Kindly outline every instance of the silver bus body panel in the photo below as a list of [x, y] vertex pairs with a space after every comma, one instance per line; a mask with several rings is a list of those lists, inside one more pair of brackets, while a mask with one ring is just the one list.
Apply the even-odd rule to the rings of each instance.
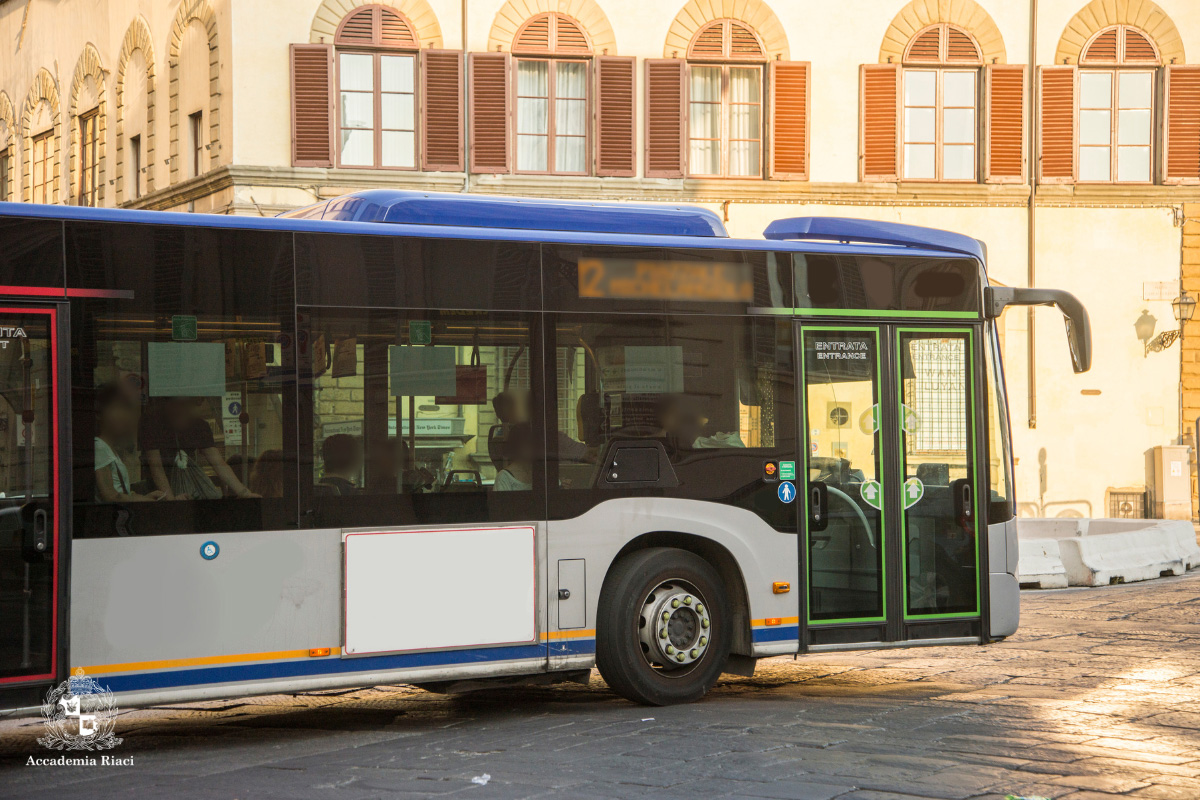
[[[604, 579], [620, 549], [643, 534], [670, 531], [700, 537], [730, 552], [744, 585], [754, 656], [789, 654], [798, 651], [797, 594], [772, 592], [775, 581], [795, 587], [798, 575], [796, 535], [773, 530], [750, 511], [714, 503], [662, 498], [622, 498], [604, 502], [576, 519], [536, 523], [538, 642], [528, 646], [446, 649], [394, 655], [394, 668], [373, 668], [381, 657], [347, 657], [343, 652], [343, 529], [75, 539], [72, 572], [73, 593], [90, 600], [71, 604], [71, 663], [113, 687], [120, 703], [133, 705], [389, 683], [415, 683], [589, 668], [594, 665], [596, 607]], [[558, 569], [559, 560], [582, 560], [586, 565], [585, 628], [560, 628], [558, 616]], [[396, 619], [411, 613], [440, 613], [436, 597], [423, 609], [395, 609]], [[220, 546], [219, 556], [209, 561], [199, 554], [209, 540]], [[416, 531], [435, 526], [371, 529], [381, 531]], [[330, 656], [308, 656], [313, 648], [330, 648]], [[403, 658], [426, 662], [404, 667]], [[446, 591], [471, 591], [451, 583]]]

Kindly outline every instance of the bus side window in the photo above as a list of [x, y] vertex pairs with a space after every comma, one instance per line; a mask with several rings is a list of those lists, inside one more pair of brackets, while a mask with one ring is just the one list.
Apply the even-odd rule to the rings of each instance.
[[301, 370], [302, 392], [312, 408], [311, 423], [303, 429], [312, 438], [301, 479], [309, 485], [316, 526], [431, 524], [537, 518], [534, 487], [542, 481], [541, 402], [531, 387], [530, 316], [482, 311], [403, 311], [312, 308], [301, 310], [302, 338], [312, 343]]
[[[728, 502], [762, 512], [783, 529], [794, 529], [794, 523], [762, 479], [765, 460], [795, 460], [796, 426], [790, 320], [681, 314], [664, 317], [593, 315], [554, 315], [554, 339], [556, 428], [547, 434], [552, 517], [572, 516], [603, 500], [644, 493]], [[625, 484], [607, 463], [614, 448], [629, 446], [648, 460], [645, 473]], [[672, 475], [653, 467], [649, 452], [661, 445]], [[657, 474], [656, 482], [641, 478]]]
[[274, 232], [72, 222], [65, 227], [68, 284], [85, 289], [104, 288], [110, 296], [84, 297], [72, 301], [73, 413], [75, 535], [91, 537], [270, 530], [296, 528], [295, 441], [294, 325], [290, 236]]

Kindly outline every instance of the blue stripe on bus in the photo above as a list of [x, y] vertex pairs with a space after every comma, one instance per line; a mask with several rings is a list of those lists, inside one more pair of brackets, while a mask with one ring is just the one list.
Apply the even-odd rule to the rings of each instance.
[[[542, 658], [548, 654], [544, 645], [517, 645], [490, 648], [350, 658], [301, 659], [297, 660], [127, 674], [107, 677], [105, 682], [111, 692], [125, 692], [186, 686], [303, 677], [360, 672], [367, 672]], [[595, 654], [595, 638], [556, 641], [548, 648], [551, 656]], [[754, 629], [753, 637], [754, 642], [772, 642], [798, 639], [798, 625]]]
[[317, 676], [327, 674], [366, 672], [434, 666], [446, 666], [509, 660], [545, 658], [545, 645], [518, 645], [502, 647], [351, 658], [327, 658], [246, 664], [111, 676], [103, 681], [113, 693], [196, 685]]
[[753, 642], [768, 642], [792, 640], [798, 640], [799, 636], [799, 625], [791, 625], [789, 626], [777, 626], [761, 628], [757, 628], [753, 630]]

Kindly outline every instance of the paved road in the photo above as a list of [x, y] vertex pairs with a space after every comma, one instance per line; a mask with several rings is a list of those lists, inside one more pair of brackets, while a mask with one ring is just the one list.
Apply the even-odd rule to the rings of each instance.
[[911, 800], [915, 798], [1002, 798], [1009, 795], [1090, 800], [1115, 796], [1185, 800], [1200, 799], [1200, 574], [1109, 588], [1025, 593], [1021, 633], [993, 647], [940, 648], [763, 661], [755, 678], [725, 680], [703, 703], [651, 710], [618, 700], [596, 676], [590, 686], [499, 691], [453, 699], [397, 687], [130, 711], [121, 717], [119, 755], [135, 759], [132, 767], [29, 767], [27, 756], [49, 754], [36, 744], [40, 721], [0, 721], [0, 796], [25, 798], [201, 798], [205, 800], [327, 798], [338, 800], [433, 797], [700, 798], [729, 797], [861, 800]]

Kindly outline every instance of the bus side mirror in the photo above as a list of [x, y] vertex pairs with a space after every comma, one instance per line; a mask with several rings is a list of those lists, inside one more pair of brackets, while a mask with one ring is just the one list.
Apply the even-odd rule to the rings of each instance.
[[1072, 294], [1062, 290], [989, 286], [984, 289], [985, 315], [989, 318], [997, 318], [1007, 306], [1032, 306], [1036, 305], [1057, 306], [1063, 314], [1074, 373], [1086, 373], [1091, 367], [1091, 334], [1089, 317], [1083, 304]]

